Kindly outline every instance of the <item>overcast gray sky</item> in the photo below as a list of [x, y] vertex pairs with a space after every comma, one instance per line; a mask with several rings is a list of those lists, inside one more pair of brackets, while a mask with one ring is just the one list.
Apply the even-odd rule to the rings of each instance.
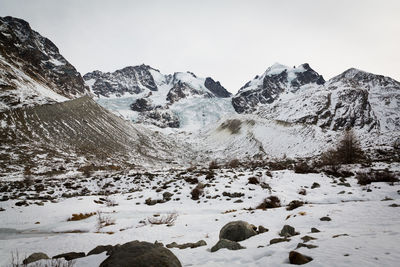
[[267, 67], [277, 62], [291, 66], [307, 62], [318, 72], [328, 79], [351, 67], [389, 76], [400, 81], [400, 0], [299, 0], [263, 1], [185, 0], [145, 0], [141, 1], [65, 0], [0, 0], [0, 16], [10, 15], [27, 20], [33, 29], [52, 40], [59, 48], [61, 52], [82, 74], [94, 70], [111, 71], [131, 65], [148, 64], [166, 74], [178, 71], [191, 71], [200, 76], [210, 76], [219, 81], [231, 92], [235, 92], [255, 75], [263, 73]]

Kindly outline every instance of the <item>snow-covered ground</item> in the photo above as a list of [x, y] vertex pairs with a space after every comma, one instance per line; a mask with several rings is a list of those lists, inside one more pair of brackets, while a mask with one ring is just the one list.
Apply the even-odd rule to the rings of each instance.
[[[11, 253], [17, 251], [22, 258], [34, 252], [44, 252], [50, 256], [73, 251], [86, 253], [98, 245], [121, 244], [135, 240], [153, 242], [158, 241], [165, 245], [174, 242], [179, 244], [204, 240], [208, 245], [192, 249], [171, 249], [184, 266], [278, 266], [287, 264], [289, 251], [294, 250], [305, 235], [317, 238], [306, 243], [319, 246], [313, 249], [301, 248], [296, 250], [313, 258], [308, 266], [397, 266], [400, 259], [400, 207], [390, 207], [392, 203], [400, 204], [400, 184], [375, 183], [365, 186], [359, 186], [353, 176], [344, 181], [321, 173], [297, 174], [290, 170], [268, 171], [262, 168], [252, 169], [215, 169], [215, 178], [206, 179], [206, 172], [165, 171], [138, 175], [134, 172], [125, 175], [99, 179], [88, 177], [84, 187], [92, 190], [94, 195], [65, 198], [44, 202], [43, 206], [32, 204], [27, 207], [17, 207], [14, 200], [0, 202], [0, 207], [6, 210], [0, 213], [0, 266], [7, 266], [10, 262]], [[240, 242], [247, 249], [232, 251], [225, 248], [213, 253], [209, 250], [218, 240], [220, 230], [227, 222], [243, 220], [257, 226], [262, 225], [270, 230]], [[290, 242], [268, 245], [271, 239], [279, 237], [278, 233], [285, 224], [293, 226], [301, 234], [291, 238]], [[99, 228], [97, 215], [78, 221], [67, 221], [73, 213], [84, 213], [98, 212], [116, 224]], [[280, 198], [282, 207], [264, 210], [252, 210], [271, 194]], [[205, 184], [204, 194], [199, 201], [191, 199], [190, 192], [197, 184], [190, 184], [188, 178], [196, 178]], [[98, 266], [107, 256], [102, 254], [75, 260], [75, 266]], [[178, 216], [173, 226], [148, 224], [148, 218], [159, 218], [175, 212]], [[118, 205], [110, 206], [95, 203], [101, 196], [94, 193], [107, 187], [113, 193], [107, 200]], [[150, 206], [145, 204], [146, 199], [162, 199], [165, 191], [173, 194], [170, 201]], [[307, 202], [304, 206], [288, 211], [285, 207], [292, 199]], [[380, 169], [400, 170], [399, 164], [380, 164], [373, 167]], [[256, 177], [262, 183], [268, 184], [271, 189], [248, 183], [248, 177]], [[245, 194], [236, 198], [223, 196], [223, 192]], [[320, 221], [323, 216], [329, 216], [332, 221]], [[312, 227], [319, 229], [320, 233], [310, 233]], [[319, 188], [310, 189], [314, 182], [320, 184]], [[298, 194], [301, 189], [306, 189], [306, 195]], [[132, 193], [116, 193], [127, 190]], [[64, 192], [74, 192], [73, 188]], [[27, 191], [28, 196], [35, 193]], [[28, 203], [36, 202], [28, 199]]]

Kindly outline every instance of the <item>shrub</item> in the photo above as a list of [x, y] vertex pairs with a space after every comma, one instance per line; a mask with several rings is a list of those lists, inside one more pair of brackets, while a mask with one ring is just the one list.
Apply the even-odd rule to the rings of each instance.
[[175, 222], [178, 216], [179, 215], [175, 212], [171, 213], [170, 213], [164, 216], [156, 217], [150, 217], [146, 220], [151, 224], [158, 225], [165, 224], [168, 226], [172, 226]]
[[237, 159], [232, 159], [232, 160], [228, 162], [227, 167], [232, 168], [236, 168], [240, 165], [240, 161]]
[[204, 190], [204, 184], [200, 183], [198, 183], [198, 184], [191, 192], [192, 197], [190, 198], [193, 200], [198, 200], [201, 195], [203, 194]]
[[399, 180], [395, 175], [387, 170], [382, 170], [384, 171], [374, 171], [367, 173], [357, 173], [355, 177], [360, 185], [365, 185], [370, 184], [374, 182], [384, 182], [391, 183], [398, 182]]
[[216, 160], [214, 160], [209, 163], [209, 168], [210, 170], [214, 169], [218, 169], [219, 168], [218, 164]]
[[276, 208], [281, 207], [281, 203], [279, 198], [276, 196], [271, 196], [267, 198], [263, 200], [263, 202], [256, 207], [256, 209], [263, 209], [263, 210], [271, 208]]
[[106, 227], [111, 225], [115, 225], [115, 220], [114, 220], [109, 216], [105, 216], [104, 217], [103, 212], [99, 211], [97, 213], [97, 226], [98, 232], [101, 228]]

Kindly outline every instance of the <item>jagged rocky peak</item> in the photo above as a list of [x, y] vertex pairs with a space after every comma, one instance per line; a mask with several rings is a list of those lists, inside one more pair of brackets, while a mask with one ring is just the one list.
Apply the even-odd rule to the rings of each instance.
[[303, 86], [311, 84], [321, 85], [325, 83], [324, 78], [316, 72], [306, 63], [296, 67], [289, 67], [278, 63], [277, 62], [265, 71], [263, 75], [257, 76], [252, 80], [245, 84], [232, 99], [232, 103], [236, 111], [240, 113], [250, 112], [254, 111], [259, 104], [271, 104], [284, 92], [291, 92], [295, 93], [297, 91]]
[[157, 91], [158, 89], [152, 74], [151, 71], [159, 72], [147, 65], [143, 64], [139, 66], [130, 66], [111, 72], [102, 72], [97, 70], [84, 75], [83, 78], [94, 94], [100, 96], [108, 97], [112, 95], [119, 96], [126, 94], [138, 94], [147, 89], [151, 91]]
[[365, 86], [370, 87], [374, 86], [391, 87], [395, 86], [396, 87], [400, 86], [399, 82], [389, 77], [381, 75], [371, 73], [354, 68], [351, 68], [336, 76], [329, 80], [329, 85], [331, 85], [339, 82], [345, 85], [350, 86], [357, 86], [361, 84], [365, 87]]
[[29, 23], [21, 19], [7, 16], [8, 17], [0, 17], [0, 67], [2, 70], [0, 73], [0, 101], [3, 106], [14, 107], [18, 107], [28, 103], [33, 105], [48, 102], [52, 100], [58, 100], [63, 97], [70, 99], [81, 96], [88, 92], [81, 75], [77, 71], [60, 53], [57, 47], [48, 39], [42, 36], [37, 32], [31, 29]]
[[225, 89], [220, 83], [219, 81], [214, 81], [211, 77], [207, 77], [204, 83], [204, 86], [209, 90], [217, 97], [225, 98], [230, 97], [233, 95]]

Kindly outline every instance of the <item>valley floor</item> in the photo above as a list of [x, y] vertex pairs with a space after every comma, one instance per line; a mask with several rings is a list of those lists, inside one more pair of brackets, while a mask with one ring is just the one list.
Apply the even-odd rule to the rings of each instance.
[[[0, 266], [11, 265], [11, 254], [18, 252], [21, 259], [35, 252], [43, 252], [50, 256], [73, 251], [86, 253], [99, 245], [120, 244], [135, 240], [168, 244], [174, 242], [179, 244], [204, 240], [208, 245], [190, 249], [171, 249], [184, 266], [278, 266], [288, 264], [289, 251], [295, 250], [314, 259], [307, 266], [397, 266], [400, 259], [400, 184], [375, 183], [364, 186], [358, 185], [354, 176], [340, 179], [321, 173], [298, 174], [290, 170], [268, 171], [260, 168], [254, 169], [216, 169], [213, 177], [206, 172], [169, 171], [138, 174], [134, 172], [123, 175], [113, 175], [101, 179], [89, 178], [71, 181], [65, 186], [66, 181], [56, 183], [41, 192], [41, 196], [52, 194], [52, 201], [29, 200], [29, 196], [37, 193], [33, 191], [25, 196], [28, 200], [20, 206], [14, 205], [22, 200], [5, 200], [5, 192], [0, 193], [3, 198], [0, 207], [5, 210], [0, 212]], [[220, 230], [227, 222], [243, 220], [256, 226], [262, 225], [270, 230], [240, 242], [247, 249], [235, 250], [222, 249], [216, 252], [210, 252], [210, 248], [218, 242]], [[270, 240], [278, 237], [283, 225], [292, 225], [299, 233], [289, 241], [270, 245]], [[98, 266], [107, 256], [103, 253], [75, 260], [75, 266]], [[281, 201], [282, 207], [264, 210], [255, 209], [267, 196], [276, 195]], [[199, 200], [191, 200], [191, 191], [196, 185], [194, 178], [205, 184], [204, 193]], [[169, 216], [177, 218], [171, 226], [152, 224], [155, 220]], [[75, 221], [67, 221], [75, 213], [97, 213], [86, 219]], [[285, 206], [293, 200], [300, 200], [307, 203], [293, 210], [287, 210]], [[61, 197], [62, 193], [81, 192], [86, 188], [91, 194], [85, 196]], [[377, 164], [375, 168], [388, 168], [399, 171], [400, 164]], [[299, 243], [318, 246], [311, 249], [304, 247], [296, 249]], [[106, 197], [96, 194], [106, 188], [111, 194]], [[259, 184], [249, 184], [249, 177], [255, 177]], [[301, 238], [307, 236], [316, 238], [305, 243]], [[311, 233], [312, 226], [319, 229], [319, 233]], [[310, 188], [314, 183], [318, 183], [320, 187]], [[327, 216], [331, 221], [320, 221]], [[298, 194], [304, 188], [306, 195]]]

